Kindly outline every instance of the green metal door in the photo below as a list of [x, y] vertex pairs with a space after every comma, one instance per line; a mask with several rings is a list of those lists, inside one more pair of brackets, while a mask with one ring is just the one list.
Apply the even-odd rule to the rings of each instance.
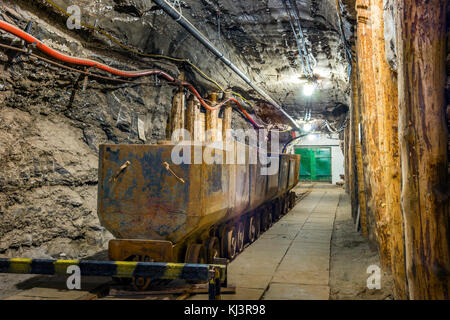
[[300, 176], [300, 181], [317, 181], [330, 182], [332, 181], [331, 166], [331, 148], [296, 148], [295, 153], [301, 155]]

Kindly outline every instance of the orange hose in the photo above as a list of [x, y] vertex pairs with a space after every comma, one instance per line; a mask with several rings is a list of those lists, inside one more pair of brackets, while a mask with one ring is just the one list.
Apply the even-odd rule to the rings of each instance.
[[216, 110], [220, 108], [230, 101], [235, 102], [251, 123], [257, 128], [262, 128], [262, 126], [258, 125], [245, 110], [239, 102], [234, 98], [229, 98], [214, 107], [207, 104], [195, 88], [190, 83], [183, 81], [179, 81], [163, 71], [157, 70], [148, 70], [126, 71], [114, 68], [90, 59], [79, 58], [70, 56], [57, 51], [47, 46], [39, 40], [26, 32], [4, 21], [0, 21], [0, 29], [12, 34], [22, 39], [30, 44], [35, 45], [37, 49], [56, 59], [67, 63], [94, 68], [122, 77], [140, 77], [152, 75], [160, 76], [168, 81], [178, 85], [187, 87], [199, 100], [203, 107], [209, 110]]

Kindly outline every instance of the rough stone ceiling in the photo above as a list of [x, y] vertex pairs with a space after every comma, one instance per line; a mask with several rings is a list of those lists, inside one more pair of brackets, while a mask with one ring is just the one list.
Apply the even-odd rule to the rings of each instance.
[[[297, 7], [307, 44], [317, 61], [314, 73], [319, 79], [319, 88], [312, 97], [308, 98], [303, 95], [303, 87], [307, 80], [303, 75], [297, 45], [282, 0], [180, 0], [182, 13], [234, 63], [285, 108], [294, 117], [303, 118], [307, 109], [311, 109], [313, 116], [330, 110], [338, 103], [349, 104], [348, 64], [339, 25], [336, 0], [309, 0], [293, 1]], [[106, 31], [117, 36], [122, 41], [133, 47], [148, 53], [159, 53], [189, 59], [220, 83], [243, 93], [248, 98], [259, 99], [260, 97], [239, 78], [220, 62], [180, 26], [163, 12], [150, 0], [52, 0], [64, 9], [73, 4], [79, 5], [82, 10], [82, 22], [92, 24], [96, 22]], [[352, 0], [341, 0], [344, 33], [349, 45], [352, 34], [354, 4]], [[112, 43], [100, 38], [100, 42], [84, 44], [90, 49], [109, 54]], [[194, 73], [189, 80], [194, 81], [205, 88], [213, 89], [210, 84]], [[59, 13], [47, 3], [45, 7], [53, 13], [47, 20], [50, 24], [54, 23], [53, 14]], [[60, 16], [60, 23], [57, 27], [66, 31], [64, 16]], [[134, 59], [135, 63], [148, 66], [148, 59]], [[71, 32], [75, 36], [81, 35], [83, 31], [76, 30]], [[30, 5], [46, 4], [44, 0], [40, 0]], [[24, 6], [28, 6], [30, 2], [19, 0]], [[80, 40], [85, 43], [86, 36], [80, 36]]]
[[[302, 27], [307, 41], [307, 45], [317, 60], [317, 66], [313, 69], [319, 80], [319, 89], [311, 98], [307, 98], [303, 95], [302, 88], [307, 81], [303, 74], [295, 39], [289, 21], [289, 17], [281, 0], [247, 1], [235, 0], [203, 0], [201, 1], [185, 1], [185, 6], [183, 14], [189, 13], [197, 25], [205, 21], [212, 26], [218, 28], [220, 18], [222, 41], [228, 41], [241, 52], [243, 58], [251, 68], [256, 82], [292, 113], [304, 112], [305, 108], [312, 108], [314, 113], [320, 113], [324, 109], [332, 107], [338, 102], [347, 103], [348, 79], [348, 64], [339, 26], [336, 0], [310, 0], [294, 1], [299, 11]], [[344, 19], [345, 38], [350, 40], [352, 32], [350, 23]], [[212, 39], [219, 49], [224, 48], [218, 36]]]
[[[180, 4], [183, 15], [189, 20], [203, 33], [232, 61], [237, 65], [287, 110], [291, 114], [298, 117], [303, 117], [305, 110], [311, 108], [313, 115], [333, 108], [338, 102], [348, 104], [348, 65], [339, 25], [336, 0], [309, 0], [293, 1], [298, 9], [307, 44], [317, 61], [314, 73], [319, 79], [319, 88], [312, 97], [306, 98], [303, 94], [302, 90], [306, 80], [303, 75], [297, 47], [289, 21], [289, 17], [281, 0], [194, 0], [174, 1], [169, 2]], [[221, 70], [222, 77], [216, 73], [224, 67], [219, 62], [213, 67], [205, 61], [216, 59], [171, 19], [149, 0], [114, 0], [112, 6], [103, 10], [101, 5], [111, 1], [92, 1], [86, 4], [91, 10], [108, 16], [109, 8], [114, 8], [115, 13], [110, 25], [132, 43], [141, 33], [141, 42], [138, 46], [149, 52], [157, 52], [191, 59], [205, 69], [219, 81], [242, 91], [250, 90], [248, 86], [238, 79], [228, 70]], [[343, 29], [347, 40], [351, 40], [352, 24], [347, 18], [352, 16], [353, 6], [350, 0], [342, 1]], [[135, 24], [132, 28], [123, 26], [125, 22]], [[252, 97], [259, 98], [256, 94]]]

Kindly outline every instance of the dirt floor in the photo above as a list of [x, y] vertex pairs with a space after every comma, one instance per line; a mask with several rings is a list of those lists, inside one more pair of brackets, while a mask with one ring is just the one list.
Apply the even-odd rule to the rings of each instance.
[[381, 289], [368, 290], [367, 285], [367, 279], [371, 276], [366, 270], [373, 265], [380, 266], [380, 262], [378, 253], [375, 248], [370, 248], [367, 240], [361, 236], [361, 233], [356, 231], [351, 214], [349, 196], [343, 192], [340, 197], [340, 202], [337, 210], [331, 244], [330, 275], [330, 300], [347, 300], [351, 299], [372, 300], [376, 300], [393, 299], [392, 288], [393, 284], [391, 276], [385, 272], [381, 271]]

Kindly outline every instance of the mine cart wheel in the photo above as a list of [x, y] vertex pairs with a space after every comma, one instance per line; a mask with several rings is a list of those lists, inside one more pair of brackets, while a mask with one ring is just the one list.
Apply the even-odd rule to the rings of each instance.
[[188, 246], [186, 253], [185, 259], [185, 263], [204, 264], [206, 264], [206, 259], [205, 248], [203, 245], [199, 244], [192, 244]]
[[262, 211], [259, 215], [260, 230], [261, 232], [262, 233], [266, 231], [266, 220], [265, 211]]
[[256, 230], [257, 226], [256, 225], [256, 221], [255, 216], [251, 216], [248, 220], [247, 236], [247, 240], [249, 243], [253, 243], [256, 239]]
[[270, 225], [269, 218], [269, 212], [266, 208], [262, 214], [262, 231], [264, 231], [264, 232], [268, 230]]
[[288, 207], [289, 211], [292, 207], [292, 196], [290, 192], [287, 197]]
[[207, 263], [212, 264], [214, 263], [214, 259], [219, 257], [220, 255], [220, 243], [218, 238], [216, 237], [212, 237], [206, 242], [207, 254]]
[[278, 202], [274, 202], [271, 208], [272, 209], [273, 219], [274, 222], [278, 221], [280, 219], [280, 215], [279, 210]]
[[237, 233], [234, 227], [227, 227], [224, 233], [224, 251], [226, 258], [230, 259], [230, 260], [234, 258], [236, 256], [237, 250]]
[[273, 205], [273, 211], [274, 221], [276, 221], [280, 220], [281, 216], [281, 208], [280, 201], [278, 200], [276, 200]]
[[[148, 287], [150, 285], [151, 279], [147, 278], [137, 277], [133, 277], [131, 280], [133, 286], [135, 290], [140, 291], [145, 291]], [[149, 256], [135, 255], [132, 261], [143, 262], [151, 262], [152, 260]]]
[[239, 222], [238, 224], [237, 233], [237, 252], [241, 252], [244, 250], [245, 238], [245, 230], [243, 222]]
[[273, 218], [273, 214], [270, 208], [267, 214], [268, 218], [267, 220], [268, 222], [268, 229], [273, 226], [273, 222], [274, 222]]
[[256, 229], [255, 238], [257, 239], [259, 238], [261, 234], [261, 230], [262, 226], [261, 227], [262, 222], [261, 215], [262, 214], [258, 213], [254, 216], [255, 218], [255, 225]]
[[291, 209], [295, 207], [296, 203], [296, 194], [297, 193], [293, 192], [291, 194]]
[[283, 198], [283, 211], [282, 209], [283, 215], [286, 215], [289, 211], [289, 205], [288, 198], [289, 197], [285, 196]]

